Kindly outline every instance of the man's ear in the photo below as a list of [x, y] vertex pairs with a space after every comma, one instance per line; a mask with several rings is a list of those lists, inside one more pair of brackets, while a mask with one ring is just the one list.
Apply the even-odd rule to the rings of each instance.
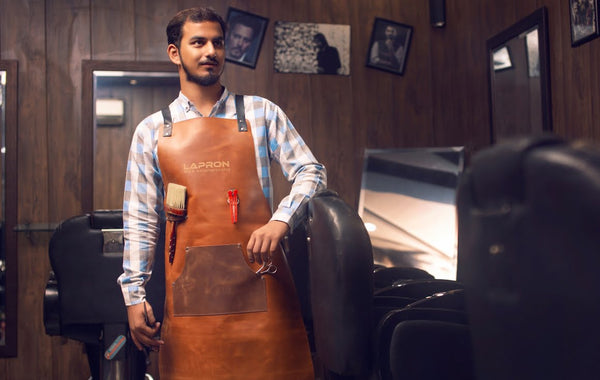
[[177, 65], [181, 65], [181, 61], [179, 53], [179, 49], [173, 44], [169, 44], [167, 48], [167, 52], [170, 60], [171, 60], [171, 62]]

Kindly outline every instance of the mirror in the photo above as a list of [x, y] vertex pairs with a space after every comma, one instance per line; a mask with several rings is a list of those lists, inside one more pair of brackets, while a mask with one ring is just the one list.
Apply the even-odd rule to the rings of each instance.
[[170, 62], [130, 62], [108, 61], [83, 61], [83, 93], [82, 114], [84, 125], [82, 133], [82, 180], [82, 206], [84, 213], [100, 209], [121, 209], [128, 153], [135, 127], [147, 116], [167, 106], [179, 95], [179, 78], [176, 66]]
[[15, 229], [17, 216], [17, 181], [16, 177], [17, 147], [17, 61], [0, 61], [0, 176], [1, 180], [0, 193], [0, 357], [14, 357], [17, 353], [17, 270], [16, 237]]
[[544, 6], [533, 13], [507, 29], [489, 39], [487, 44], [490, 91], [491, 142], [495, 143], [514, 136], [536, 134], [551, 130], [551, 105], [550, 90], [548, 44], [547, 12]]
[[371, 239], [375, 264], [384, 266], [413, 267], [425, 270], [436, 278], [455, 280], [457, 265], [457, 235], [455, 195], [459, 177], [464, 167], [464, 147], [448, 147], [444, 148], [366, 149], [365, 154], [358, 212], [364, 222]]

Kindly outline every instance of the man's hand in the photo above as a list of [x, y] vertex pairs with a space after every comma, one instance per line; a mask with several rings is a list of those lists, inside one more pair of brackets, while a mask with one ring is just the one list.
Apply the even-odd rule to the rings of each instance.
[[127, 306], [127, 312], [131, 336], [135, 345], [139, 350], [143, 350], [144, 346], [150, 347], [153, 351], [157, 351], [164, 342], [162, 340], [154, 339], [158, 334], [160, 327], [160, 322], [156, 321], [151, 305], [145, 301], [135, 305]]
[[254, 231], [251, 236], [247, 246], [248, 258], [251, 263], [256, 262], [261, 263], [270, 261], [281, 240], [289, 232], [289, 227], [287, 223], [279, 221], [272, 220], [265, 225]]

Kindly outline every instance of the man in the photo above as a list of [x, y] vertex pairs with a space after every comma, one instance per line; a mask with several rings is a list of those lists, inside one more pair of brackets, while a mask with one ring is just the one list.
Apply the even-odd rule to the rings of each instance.
[[317, 53], [317, 70], [319, 74], [336, 74], [341, 66], [338, 50], [336, 48], [329, 45], [325, 36], [321, 33], [317, 33], [313, 39], [316, 47]]
[[247, 16], [241, 15], [242, 16], [237, 16], [229, 23], [229, 31], [226, 37], [226, 58], [233, 61], [250, 63], [252, 58], [248, 55], [248, 50], [257, 35], [259, 28], [257, 22]]
[[[326, 169], [317, 162], [281, 109], [262, 97], [234, 95], [221, 85], [220, 78], [224, 69], [226, 24], [211, 8], [193, 8], [179, 12], [167, 25], [168, 57], [178, 67], [181, 89], [179, 97], [164, 110], [150, 115], [138, 125], [134, 134], [128, 162], [123, 209], [125, 246], [123, 264], [124, 272], [119, 278], [127, 309], [132, 340], [140, 350], [145, 346], [159, 351], [159, 367], [161, 379], [310, 379], [314, 377], [308, 344], [291, 276], [279, 247], [280, 241], [301, 218], [299, 210], [313, 193], [326, 187]], [[155, 320], [152, 306], [146, 301], [144, 286], [150, 277], [160, 222], [166, 218], [167, 247], [165, 253], [166, 298], [163, 325]], [[293, 186], [271, 216], [272, 190], [269, 168], [271, 158], [277, 160]], [[173, 192], [180, 197], [182, 188], [184, 192], [179, 204], [171, 204]]]
[[404, 51], [404, 47], [398, 37], [398, 31], [396, 27], [392, 25], [387, 25], [384, 31], [385, 39], [374, 42], [370, 54], [370, 60], [371, 64], [397, 71], [401, 69], [402, 56]]

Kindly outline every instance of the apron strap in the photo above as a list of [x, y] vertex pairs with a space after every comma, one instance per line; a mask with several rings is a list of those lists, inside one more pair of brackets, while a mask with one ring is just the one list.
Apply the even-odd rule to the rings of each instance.
[[[246, 121], [245, 117], [245, 113], [243, 95], [235, 95], [235, 102], [237, 118], [239, 132], [247, 132], [248, 130]], [[169, 107], [166, 107], [161, 110], [164, 120], [163, 137], [171, 137], [172, 133], [172, 120], [171, 113]]]
[[172, 119], [170, 110], [168, 106], [161, 110], [163, 117], [164, 120], [163, 137], [171, 137], [172, 133]]
[[244, 104], [243, 95], [236, 94], [235, 97], [235, 102], [236, 110], [238, 125], [238, 131], [241, 132], [246, 132], [248, 131], [246, 122]]

